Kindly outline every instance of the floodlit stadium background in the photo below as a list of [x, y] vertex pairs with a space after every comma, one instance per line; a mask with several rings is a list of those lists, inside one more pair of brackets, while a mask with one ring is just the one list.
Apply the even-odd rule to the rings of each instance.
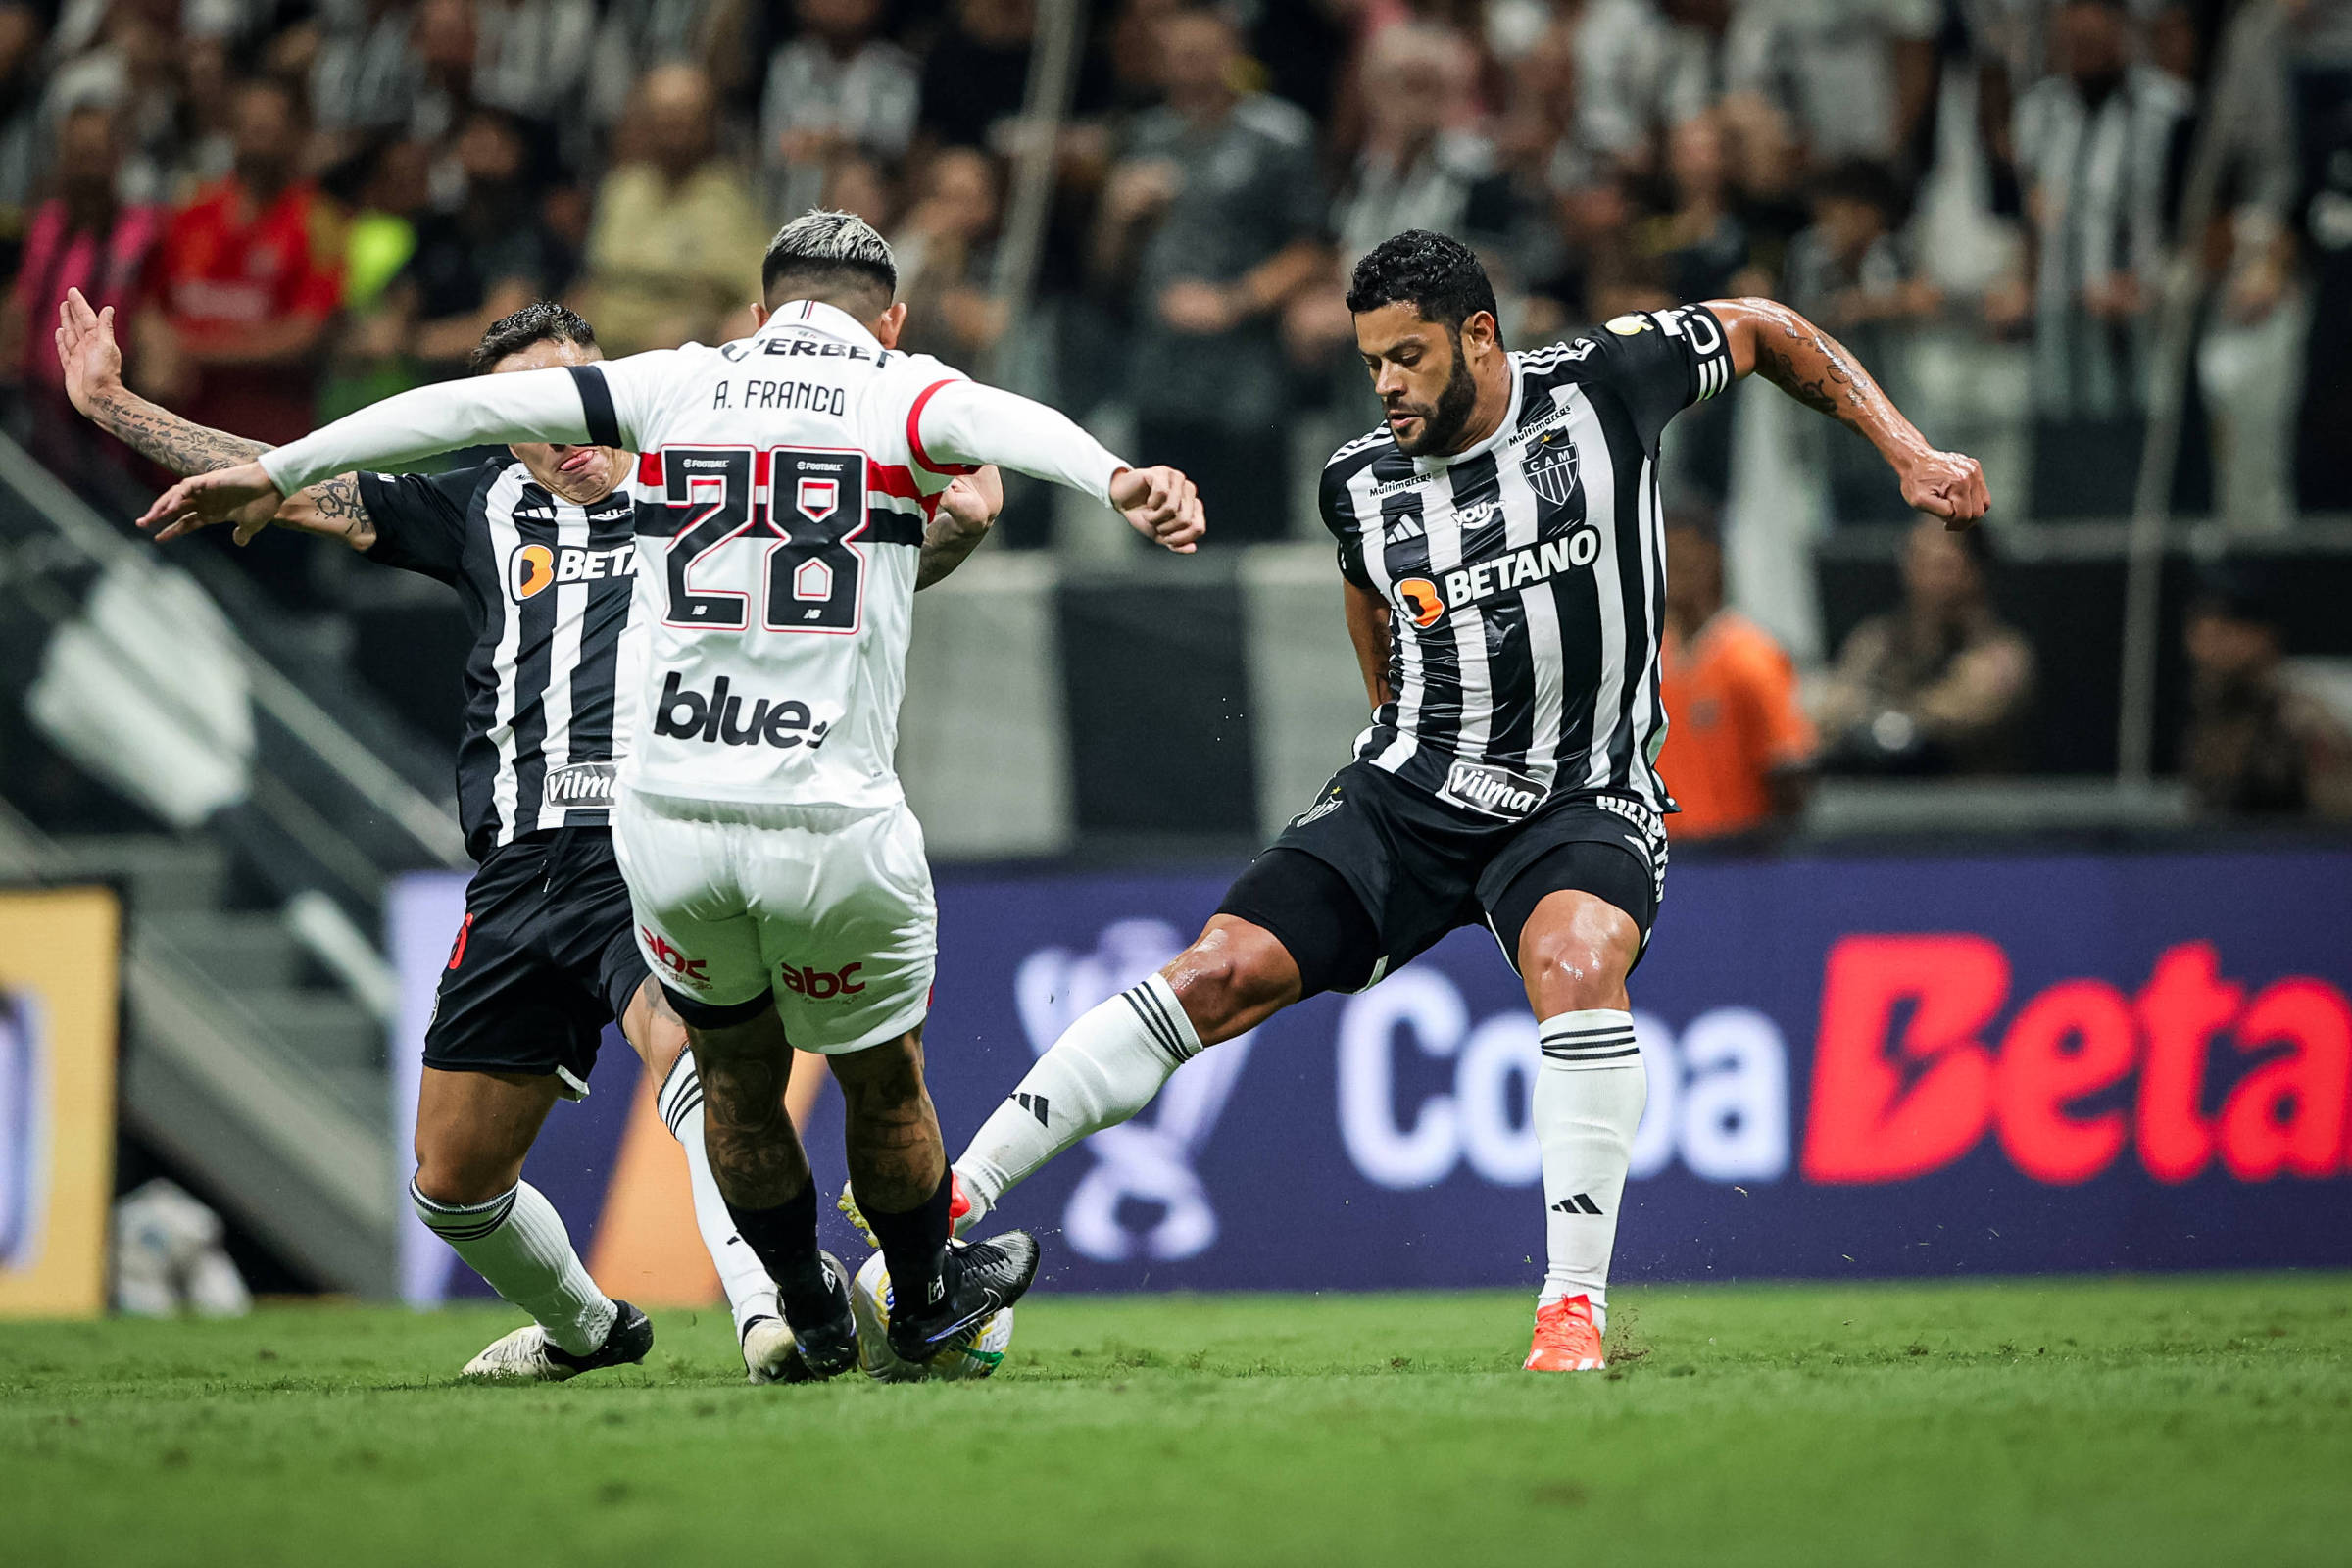
[[[995, 540], [919, 605], [901, 760], [943, 882], [943, 975], [929, 1049], [951, 1147], [1075, 1013], [1168, 956], [1256, 844], [1310, 802], [1365, 716], [1312, 485], [1324, 454], [1373, 421], [1338, 294], [1351, 257], [1399, 227], [1449, 228], [1487, 257], [1515, 347], [1674, 300], [1771, 293], [1843, 336], [1934, 441], [1983, 459], [1995, 498], [1984, 608], [1952, 618], [1926, 673], [1881, 656], [1913, 545], [1892, 482], [1862, 444], [1758, 384], [1688, 415], [1667, 437], [1669, 511], [1720, 536], [1731, 605], [1785, 648], [1798, 675], [1779, 753], [1814, 780], [1791, 813], [1679, 832], [1664, 914], [1635, 997], [1653, 1086], [1617, 1269], [1623, 1280], [2352, 1263], [2340, 1212], [2352, 1140], [2352, 27], [2341, 7], [1493, 0], [1449, 5], [1264, 0], [1223, 24], [1159, 4], [447, 0], [372, 5], [0, 3], [0, 257], [16, 275], [5, 320], [0, 863], [14, 882], [109, 888], [122, 908], [120, 1112], [109, 1109], [114, 1019], [73, 1002], [118, 961], [103, 897], [65, 919], [11, 892], [0, 1017], [0, 1312], [93, 1311], [104, 1297], [101, 1191], [173, 1179], [224, 1216], [229, 1252], [256, 1288], [430, 1299], [480, 1286], [410, 1222], [399, 1198], [420, 1020], [453, 928], [463, 855], [449, 804], [465, 631], [449, 593], [301, 537], [153, 547], [124, 526], [160, 482], [63, 406], [46, 332], [66, 284], [119, 304], [135, 384], [195, 418], [275, 441], [385, 392], [448, 374], [487, 318], [541, 293], [576, 303], [617, 351], [737, 333], [774, 222], [818, 201], [858, 210], [897, 244], [916, 347], [1071, 410], [1125, 455], [1197, 472], [1213, 532], [1198, 559], [1158, 560], [1089, 505], [1017, 483]], [[1008, 1206], [1054, 1236], [1055, 1287], [1528, 1285], [1538, 1218], [1525, 1102], [1534, 1031], [1493, 944], [1469, 932], [1363, 998], [1325, 998], [1189, 1067], [1145, 1120], [1058, 1162]], [[616, 1047], [586, 1105], [558, 1113], [531, 1164], [607, 1286], [652, 1302], [710, 1298], [677, 1161]], [[264, 235], [235, 232], [208, 203], [242, 155], [300, 176]], [[811, 1150], [837, 1173], [835, 1118], [820, 1105]]]

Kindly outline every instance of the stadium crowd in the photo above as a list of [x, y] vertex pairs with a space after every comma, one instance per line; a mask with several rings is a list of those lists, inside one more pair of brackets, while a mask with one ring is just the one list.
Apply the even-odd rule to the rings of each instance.
[[[67, 285], [118, 310], [134, 382], [198, 419], [273, 441], [402, 386], [456, 373], [484, 324], [535, 296], [574, 303], [615, 353], [748, 331], [754, 257], [778, 219], [819, 203], [858, 211], [894, 239], [914, 347], [1028, 383], [1131, 434], [1134, 455], [1193, 472], [1228, 544], [1312, 531], [1286, 475], [1369, 420], [1340, 282], [1348, 261], [1388, 233], [1423, 225], [1471, 239], [1499, 283], [1509, 340], [1527, 346], [1627, 311], [1743, 292], [1783, 297], [1845, 338], [1937, 439], [1981, 453], [2011, 517], [2127, 511], [2165, 261], [2196, 245], [2218, 281], [2197, 328], [2190, 463], [2211, 512], [2249, 531], [2352, 503], [2352, 0], [2286, 0], [2246, 27], [2232, 0], [1106, 0], [1088, 8], [1073, 108], [1059, 128], [1035, 303], [1011, 341], [1020, 289], [1001, 243], [1040, 21], [1027, 0], [0, 0], [0, 258], [15, 278], [0, 344], [22, 423], [52, 444], [86, 440], [63, 406], [47, 328]], [[1941, 723], [1946, 767], [2012, 766], [2033, 656], [1982, 604], [1981, 559], [1924, 542], [1910, 553], [1910, 594], [1945, 592], [1946, 611], [1892, 610], [1855, 631], [1814, 706], [1824, 753], [1875, 767]], [[1731, 410], [1708, 404], [1677, 427], [1668, 499], [1701, 525], [1735, 488]], [[1901, 503], [1867, 450], [1808, 426], [1836, 523], [1903, 521]], [[1746, 820], [1788, 794], [1756, 781], [1815, 746], [1801, 715], [1756, 730]], [[2211, 220], [2181, 232], [2192, 147], [2214, 122]]]

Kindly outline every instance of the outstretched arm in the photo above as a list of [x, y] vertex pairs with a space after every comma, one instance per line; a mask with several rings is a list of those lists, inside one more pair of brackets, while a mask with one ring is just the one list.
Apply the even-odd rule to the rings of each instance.
[[1748, 298], [1708, 302], [1708, 307], [1728, 333], [1736, 374], [1759, 373], [1803, 404], [1838, 420], [1868, 439], [1895, 471], [1906, 503], [1940, 518], [1955, 532], [1971, 526], [1989, 510], [1989, 498], [1979, 464], [1963, 455], [1936, 450], [1896, 408], [1849, 351], [1794, 310], [1767, 299]]
[[1138, 532], [1176, 553], [1193, 553], [1206, 526], [1194, 484], [1179, 471], [1165, 466], [1140, 469], [1127, 465], [1060, 412], [1011, 392], [956, 379], [934, 387], [918, 405], [919, 456], [936, 468], [940, 464], [991, 464], [1068, 486], [1098, 498], [1121, 514]]
[[[113, 306], [94, 313], [78, 289], [71, 289], [60, 307], [56, 342], [68, 395], [76, 411], [155, 464], [183, 476], [236, 467], [270, 450], [268, 444], [194, 423], [131, 393], [122, 382], [121, 352], [113, 330]], [[362, 552], [374, 545], [376, 533], [354, 475], [345, 474], [299, 492], [273, 509], [261, 502], [236, 514], [236, 543], [245, 544], [270, 524], [340, 539]], [[195, 531], [213, 520], [190, 516], [177, 521], [158, 534], [159, 542]]]
[[[601, 367], [558, 367], [423, 386], [383, 400], [243, 465], [186, 478], [164, 494], [139, 520], [141, 527], [176, 523], [191, 516], [218, 522], [258, 502], [295, 492], [352, 468], [399, 466], [468, 446], [546, 441], [576, 445], [622, 445]], [[592, 423], [587, 394], [597, 396], [599, 420]]]

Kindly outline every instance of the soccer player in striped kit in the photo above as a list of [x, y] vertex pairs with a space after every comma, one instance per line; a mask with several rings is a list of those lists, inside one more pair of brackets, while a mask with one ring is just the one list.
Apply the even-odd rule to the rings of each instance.
[[[554, 1207], [520, 1175], [526, 1153], [557, 1098], [583, 1097], [605, 1024], [615, 1021], [661, 1086], [656, 1106], [687, 1155], [697, 1224], [729, 1299], [749, 1378], [759, 1383], [796, 1376], [799, 1360], [771, 1281], [731, 1221], [705, 1154], [703, 1094], [679, 1016], [642, 959], [609, 824], [614, 773], [637, 729], [645, 636], [632, 612], [636, 514], [624, 483], [634, 460], [607, 446], [530, 445], [436, 477], [346, 472], [239, 518], [240, 544], [270, 525], [341, 540], [378, 564], [414, 570], [456, 587], [474, 632], [458, 766], [459, 812], [477, 867], [426, 1037], [411, 1200], [419, 1217], [502, 1295], [537, 1320], [503, 1337], [466, 1365], [467, 1375], [547, 1381], [644, 1357], [652, 1339], [644, 1313], [606, 1297], [590, 1278]], [[124, 389], [111, 318], [74, 291], [61, 306], [58, 350], [75, 408], [153, 462], [182, 475], [234, 466], [268, 447], [182, 419]], [[477, 375], [601, 361], [590, 323], [561, 306], [540, 302], [491, 324], [470, 360]], [[959, 564], [992, 523], [1002, 489], [989, 470], [952, 485], [923, 535], [918, 582], [925, 587]]]
[[1316, 992], [1362, 990], [1461, 925], [1484, 921], [1523, 978], [1543, 1045], [1532, 1113], [1542, 1151], [1548, 1254], [1527, 1369], [1579, 1371], [1602, 1366], [1606, 1279], [1632, 1143], [1647, 1095], [1626, 989], [1654, 918], [1667, 865], [1662, 814], [1675, 808], [1652, 765], [1667, 729], [1657, 686], [1665, 562], [1655, 472], [1662, 431], [1677, 412], [1754, 372], [1866, 436], [1886, 459], [1908, 503], [1964, 529], [1989, 505], [1977, 463], [1931, 448], [1846, 351], [1794, 312], [1766, 300], [1728, 300], [1620, 317], [1570, 344], [1507, 353], [1490, 283], [1472, 251], [1449, 237], [1415, 229], [1387, 240], [1358, 262], [1348, 298], [1363, 362], [1388, 414], [1384, 426], [1340, 448], [1324, 472], [1320, 510], [1337, 540], [1347, 618], [1374, 711], [1351, 761], [1241, 877], [1196, 943], [1159, 972], [1084, 1015], [1038, 1062], [956, 1163], [969, 1224], [986, 1215], [1011, 1187], [1086, 1135], [1134, 1116], [1189, 1057]]

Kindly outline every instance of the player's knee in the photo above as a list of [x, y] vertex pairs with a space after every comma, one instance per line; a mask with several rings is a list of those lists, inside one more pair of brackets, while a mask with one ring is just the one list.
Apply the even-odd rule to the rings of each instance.
[[520, 1162], [489, 1152], [460, 1150], [429, 1144], [420, 1137], [416, 1151], [418, 1162], [415, 1183], [417, 1192], [431, 1202], [455, 1207], [488, 1202], [514, 1188], [520, 1177]]
[[1234, 1034], [1237, 1020], [1286, 1001], [1297, 985], [1297, 966], [1272, 937], [1259, 931], [1244, 937], [1235, 928], [1207, 933], [1164, 971], [1201, 1041], [1213, 1044]]
[[919, 1112], [926, 1100], [920, 1044], [911, 1036], [831, 1058], [831, 1067], [851, 1116], [858, 1118], [892, 1117]]
[[1538, 928], [1532, 925], [1522, 935], [1520, 944], [1521, 971], [1531, 996], [1543, 999], [1538, 1006], [1551, 1010], [1573, 1010], [1620, 1006], [1632, 957], [1622, 934], [1600, 921], [1580, 920]]

